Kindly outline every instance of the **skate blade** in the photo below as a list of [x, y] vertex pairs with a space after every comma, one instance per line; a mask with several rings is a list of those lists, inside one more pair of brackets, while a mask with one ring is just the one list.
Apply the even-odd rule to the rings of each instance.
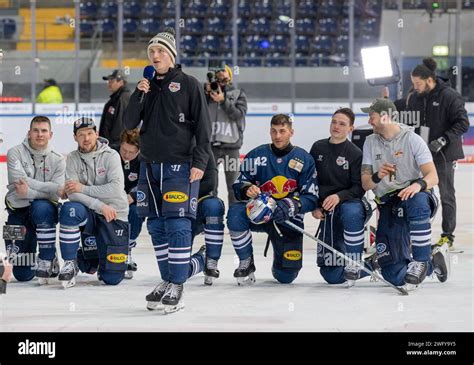
[[49, 284], [49, 278], [44, 278], [38, 277], [38, 282], [40, 286], [46, 285]]
[[164, 314], [169, 314], [174, 313], [176, 312], [184, 309], [184, 303], [179, 303], [176, 305], [164, 305]]
[[125, 270], [124, 277], [126, 279], [132, 279], [134, 274], [134, 272], [132, 271], [127, 270], [126, 272]]
[[355, 286], [356, 280], [346, 280], [347, 288], [350, 288]]
[[205, 276], [204, 279], [204, 284], [210, 286], [213, 284], [214, 277], [209, 276]]
[[68, 281], [62, 281], [61, 283], [64, 289], [67, 289], [75, 286], [76, 285], [76, 281], [74, 277], [73, 279], [72, 279]]
[[407, 283], [401, 287], [407, 291], [407, 292], [409, 291], [413, 291], [419, 288], [421, 284], [413, 284]]
[[147, 304], [146, 308], [150, 311], [164, 311], [164, 305], [160, 302], [152, 302], [148, 301]]
[[237, 284], [240, 286], [251, 285], [255, 284], [256, 280], [254, 273], [252, 273], [246, 277], [237, 278]]

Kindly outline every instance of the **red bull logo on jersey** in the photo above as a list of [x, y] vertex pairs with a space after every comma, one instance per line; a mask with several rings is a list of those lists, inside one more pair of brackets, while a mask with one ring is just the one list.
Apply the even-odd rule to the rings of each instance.
[[107, 260], [113, 263], [122, 263], [126, 262], [127, 259], [127, 255], [125, 254], [110, 254], [107, 256]]
[[286, 197], [290, 193], [297, 189], [297, 181], [293, 179], [288, 179], [285, 177], [280, 175], [274, 177], [260, 186], [259, 187], [261, 191], [270, 195], [276, 199], [281, 199]]
[[176, 191], [171, 191], [169, 192], [168, 192], [163, 195], [163, 199], [168, 202], [173, 203], [182, 203], [188, 200], [188, 196], [185, 193]]

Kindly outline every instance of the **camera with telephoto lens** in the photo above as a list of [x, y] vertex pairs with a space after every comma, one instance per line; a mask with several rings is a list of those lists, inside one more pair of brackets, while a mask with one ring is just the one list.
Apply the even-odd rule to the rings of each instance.
[[210, 86], [211, 91], [215, 92], [219, 92], [220, 87], [215, 75], [216, 74], [212, 72], [208, 72], [207, 75], [208, 82]]
[[216, 77], [216, 73], [225, 69], [225, 62], [220, 61], [216, 60], [209, 60], [208, 64], [208, 68], [207, 79], [210, 86], [211, 91], [214, 92], [219, 92], [220, 88], [220, 86], [218, 82]]

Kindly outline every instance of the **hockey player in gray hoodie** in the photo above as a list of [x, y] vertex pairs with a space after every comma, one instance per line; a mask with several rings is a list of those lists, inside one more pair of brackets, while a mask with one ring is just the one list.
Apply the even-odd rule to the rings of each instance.
[[[44, 116], [35, 116], [31, 122], [27, 137], [22, 144], [13, 147], [7, 152], [8, 188], [5, 201], [8, 214], [7, 225], [22, 225], [26, 227], [26, 236], [24, 240], [16, 240], [14, 244], [11, 240], [5, 240], [7, 251], [13, 264], [13, 274], [18, 281], [30, 281], [36, 274], [41, 284], [46, 284], [49, 277], [57, 276], [59, 271], [55, 245], [56, 239], [56, 226], [58, 219], [58, 213], [57, 209], [59, 197], [62, 193], [65, 170], [65, 160], [63, 156], [50, 148], [49, 143], [52, 137], [51, 124], [50, 120]], [[39, 247], [39, 257], [37, 264], [36, 273], [32, 268], [35, 263], [37, 243]]]
[[98, 278], [109, 285], [116, 285], [122, 281], [127, 265], [129, 229], [128, 220], [128, 202], [127, 197], [123, 189], [124, 181], [119, 154], [108, 146], [108, 140], [99, 137], [93, 119], [83, 117], [74, 122], [74, 137], [78, 144], [78, 149], [70, 153], [67, 159], [65, 191], [70, 201], [62, 206], [59, 217], [60, 227], [60, 246], [62, 257], [65, 261], [58, 278], [65, 288], [75, 286], [75, 278], [78, 272], [77, 253], [79, 246], [81, 231], [91, 235], [95, 236], [99, 261]]

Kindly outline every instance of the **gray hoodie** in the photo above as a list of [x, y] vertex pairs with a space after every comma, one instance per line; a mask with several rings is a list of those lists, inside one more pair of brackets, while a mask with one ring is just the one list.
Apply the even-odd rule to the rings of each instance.
[[[29, 206], [31, 201], [38, 199], [47, 199], [56, 202], [59, 200], [57, 193], [58, 188], [64, 185], [66, 163], [64, 157], [60, 154], [52, 150], [49, 146], [43, 150], [36, 150], [31, 147], [26, 137], [22, 144], [15, 146], [8, 150], [7, 156], [8, 183], [7, 187], [8, 191], [6, 197], [7, 204], [12, 208], [20, 208]], [[27, 198], [22, 200], [16, 195], [14, 182], [18, 182], [22, 177], [29, 186]]]
[[84, 185], [82, 192], [78, 193], [68, 194], [69, 199], [80, 203], [100, 214], [103, 204], [109, 205], [117, 211], [117, 219], [126, 222], [128, 221], [128, 202], [126, 194], [124, 190], [124, 176], [122, 171], [120, 155], [114, 150], [109, 147], [106, 139], [100, 137], [97, 141], [97, 149], [89, 153], [83, 153], [78, 150], [73, 151], [68, 155], [66, 165], [66, 180], [75, 180]]

